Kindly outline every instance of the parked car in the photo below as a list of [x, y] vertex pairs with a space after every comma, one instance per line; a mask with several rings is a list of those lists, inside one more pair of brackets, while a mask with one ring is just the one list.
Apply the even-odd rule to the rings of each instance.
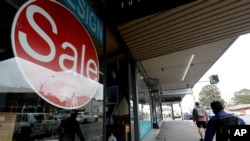
[[99, 121], [98, 120], [98, 116], [92, 113], [88, 112], [78, 112], [78, 114], [76, 120], [80, 123], [95, 122]]
[[233, 112], [232, 111], [233, 115], [238, 116], [244, 116], [244, 114], [240, 112]]
[[214, 115], [215, 117], [215, 115], [212, 110], [207, 110], [208, 118], [211, 119]]
[[70, 117], [72, 111], [70, 110], [59, 110], [58, 113], [55, 113], [54, 116], [59, 119], [65, 119], [69, 117]]
[[175, 111], [174, 114], [174, 118], [181, 118], [181, 112], [179, 111]]
[[193, 118], [192, 113], [184, 113], [183, 115], [183, 119], [186, 120], [192, 120]]
[[33, 139], [39, 136], [44, 135], [52, 135], [52, 133], [58, 131], [61, 121], [50, 114], [48, 113], [18, 113], [17, 115], [14, 129], [13, 140], [18, 141], [24, 140], [28, 140], [31, 138]]

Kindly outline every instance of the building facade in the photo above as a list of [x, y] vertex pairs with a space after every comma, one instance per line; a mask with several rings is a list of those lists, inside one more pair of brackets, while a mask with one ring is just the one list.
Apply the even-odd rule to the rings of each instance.
[[130, 53], [123, 44], [117, 43], [118, 48], [109, 48], [110, 37], [108, 33], [112, 31], [113, 38], [116, 38], [115, 31], [111, 30], [110, 25], [98, 11], [100, 3], [85, 0], [79, 1], [44, 1], [40, 0], [34, 1], [21, 1], [8, 0], [0, 2], [1, 12], [0, 28], [1, 32], [0, 45], [0, 125], [0, 140], [40, 140], [59, 139], [61, 121], [68, 118], [73, 111], [84, 114], [78, 115], [76, 119], [79, 123], [82, 134], [87, 141], [99, 141], [108, 140], [112, 133], [119, 141], [133, 141], [142, 140], [153, 128], [157, 128], [158, 121], [162, 120], [160, 100], [157, 91], [151, 91], [155, 88], [148, 84], [141, 68], [131, 57]]

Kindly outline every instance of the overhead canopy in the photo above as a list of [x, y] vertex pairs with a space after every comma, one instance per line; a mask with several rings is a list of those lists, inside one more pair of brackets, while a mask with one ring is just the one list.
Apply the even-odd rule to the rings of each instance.
[[13, 58], [3, 61], [0, 62], [0, 93], [7, 92], [16, 92], [20, 93], [25, 92], [34, 92], [26, 80], [23, 76], [19, 68], [18, 67], [17, 63], [15, 58]]
[[[160, 12], [141, 18], [122, 24], [118, 24], [116, 25], [122, 37], [136, 61], [140, 63], [144, 71], [148, 78], [159, 79], [159, 86], [163, 90], [175, 89], [192, 88], [207, 71], [214, 64], [239, 36], [250, 32], [250, 1], [244, 1], [232, 0], [228, 1], [222, 0], [197, 0], [172, 9]], [[173, 94], [168, 100], [182, 98], [183, 96]], [[186, 75], [184, 75], [186, 70], [187, 70]]]

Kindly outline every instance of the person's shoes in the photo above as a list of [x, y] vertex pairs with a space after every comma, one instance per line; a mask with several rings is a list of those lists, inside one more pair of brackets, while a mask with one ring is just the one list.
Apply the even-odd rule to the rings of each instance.
[[205, 140], [201, 138], [200, 141], [204, 141]]

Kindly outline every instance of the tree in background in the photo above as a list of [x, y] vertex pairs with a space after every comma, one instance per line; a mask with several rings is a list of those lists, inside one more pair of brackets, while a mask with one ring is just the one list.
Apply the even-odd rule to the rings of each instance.
[[250, 104], [250, 90], [248, 89], [241, 89], [240, 91], [236, 91], [234, 94], [234, 98], [233, 96], [232, 101], [235, 102], [233, 103], [237, 105], [238, 104]]
[[221, 94], [217, 86], [212, 84], [213, 85], [206, 85], [204, 86], [199, 94], [199, 101], [201, 104], [202, 105], [206, 107], [208, 108], [206, 109], [210, 109], [210, 103], [215, 100], [220, 101], [224, 104], [225, 104], [225, 103], [224, 99], [221, 98]]

